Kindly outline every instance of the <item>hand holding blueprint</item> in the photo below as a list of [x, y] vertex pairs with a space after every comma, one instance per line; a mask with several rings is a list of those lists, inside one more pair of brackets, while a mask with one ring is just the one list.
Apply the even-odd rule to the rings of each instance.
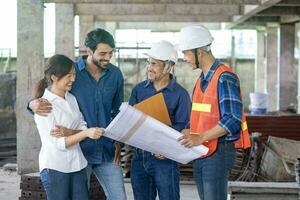
[[208, 148], [202, 145], [190, 148], [187, 148], [181, 145], [177, 140], [182, 134], [168, 126], [134, 108], [131, 106], [123, 103], [120, 108], [120, 112], [109, 125], [106, 129], [104, 136], [127, 144], [144, 150], [153, 153], [159, 153], [167, 158], [174, 160], [180, 163], [185, 164], [204, 155], [208, 152]]

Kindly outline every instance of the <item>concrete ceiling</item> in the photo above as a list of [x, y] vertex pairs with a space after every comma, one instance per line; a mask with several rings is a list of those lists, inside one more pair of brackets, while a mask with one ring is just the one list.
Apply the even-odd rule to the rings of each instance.
[[271, 22], [282, 23], [287, 23], [299, 21], [300, 11], [300, 0], [45, 0], [45, 3], [70, 3], [74, 4], [74, 13], [77, 15], [92, 15], [96, 21], [136, 22], [229, 22], [228, 28], [240, 27], [245, 25], [249, 27], [260, 25], [264, 25]]

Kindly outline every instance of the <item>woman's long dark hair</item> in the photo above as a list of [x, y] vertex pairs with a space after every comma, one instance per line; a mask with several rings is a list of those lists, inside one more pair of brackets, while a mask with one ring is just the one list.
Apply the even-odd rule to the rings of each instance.
[[74, 65], [74, 63], [71, 59], [66, 56], [58, 54], [56, 54], [48, 59], [46, 63], [46, 68], [44, 72], [44, 78], [39, 81], [36, 86], [36, 90], [34, 96], [34, 98], [41, 98], [45, 90], [48, 86], [52, 84], [51, 76], [53, 75], [57, 77], [58, 77], [58, 81], [60, 79], [69, 73], [72, 69]]

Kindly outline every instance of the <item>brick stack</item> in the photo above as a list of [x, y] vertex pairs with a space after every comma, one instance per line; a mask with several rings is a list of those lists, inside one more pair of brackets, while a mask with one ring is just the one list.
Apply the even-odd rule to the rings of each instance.
[[21, 200], [41, 200], [46, 199], [46, 194], [42, 184], [40, 180], [39, 173], [32, 173], [30, 174], [26, 174], [21, 176], [21, 181], [20, 185], [21, 193], [21, 197], [18, 199]]
[[[20, 185], [21, 193], [21, 197], [19, 197], [19, 200], [45, 200], [46, 198], [46, 194], [40, 179], [39, 173], [34, 173], [30, 174], [26, 174], [21, 176], [21, 181]], [[95, 176], [93, 175], [91, 176], [90, 187], [90, 199], [93, 200], [105, 200], [106, 198], [104, 193], [102, 189]]]

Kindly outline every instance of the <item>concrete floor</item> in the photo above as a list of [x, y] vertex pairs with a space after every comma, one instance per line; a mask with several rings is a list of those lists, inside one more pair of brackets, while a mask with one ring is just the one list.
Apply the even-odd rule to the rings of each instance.
[[[20, 176], [14, 171], [4, 171], [3, 168], [0, 168], [0, 200], [17, 200], [21, 193], [20, 188], [19, 190], [20, 184]], [[184, 200], [195, 200], [199, 199], [196, 187], [194, 184], [181, 184], [180, 188], [181, 190], [181, 199]], [[130, 182], [126, 179], [125, 182], [125, 186], [128, 200], [133, 200], [133, 195]]]

